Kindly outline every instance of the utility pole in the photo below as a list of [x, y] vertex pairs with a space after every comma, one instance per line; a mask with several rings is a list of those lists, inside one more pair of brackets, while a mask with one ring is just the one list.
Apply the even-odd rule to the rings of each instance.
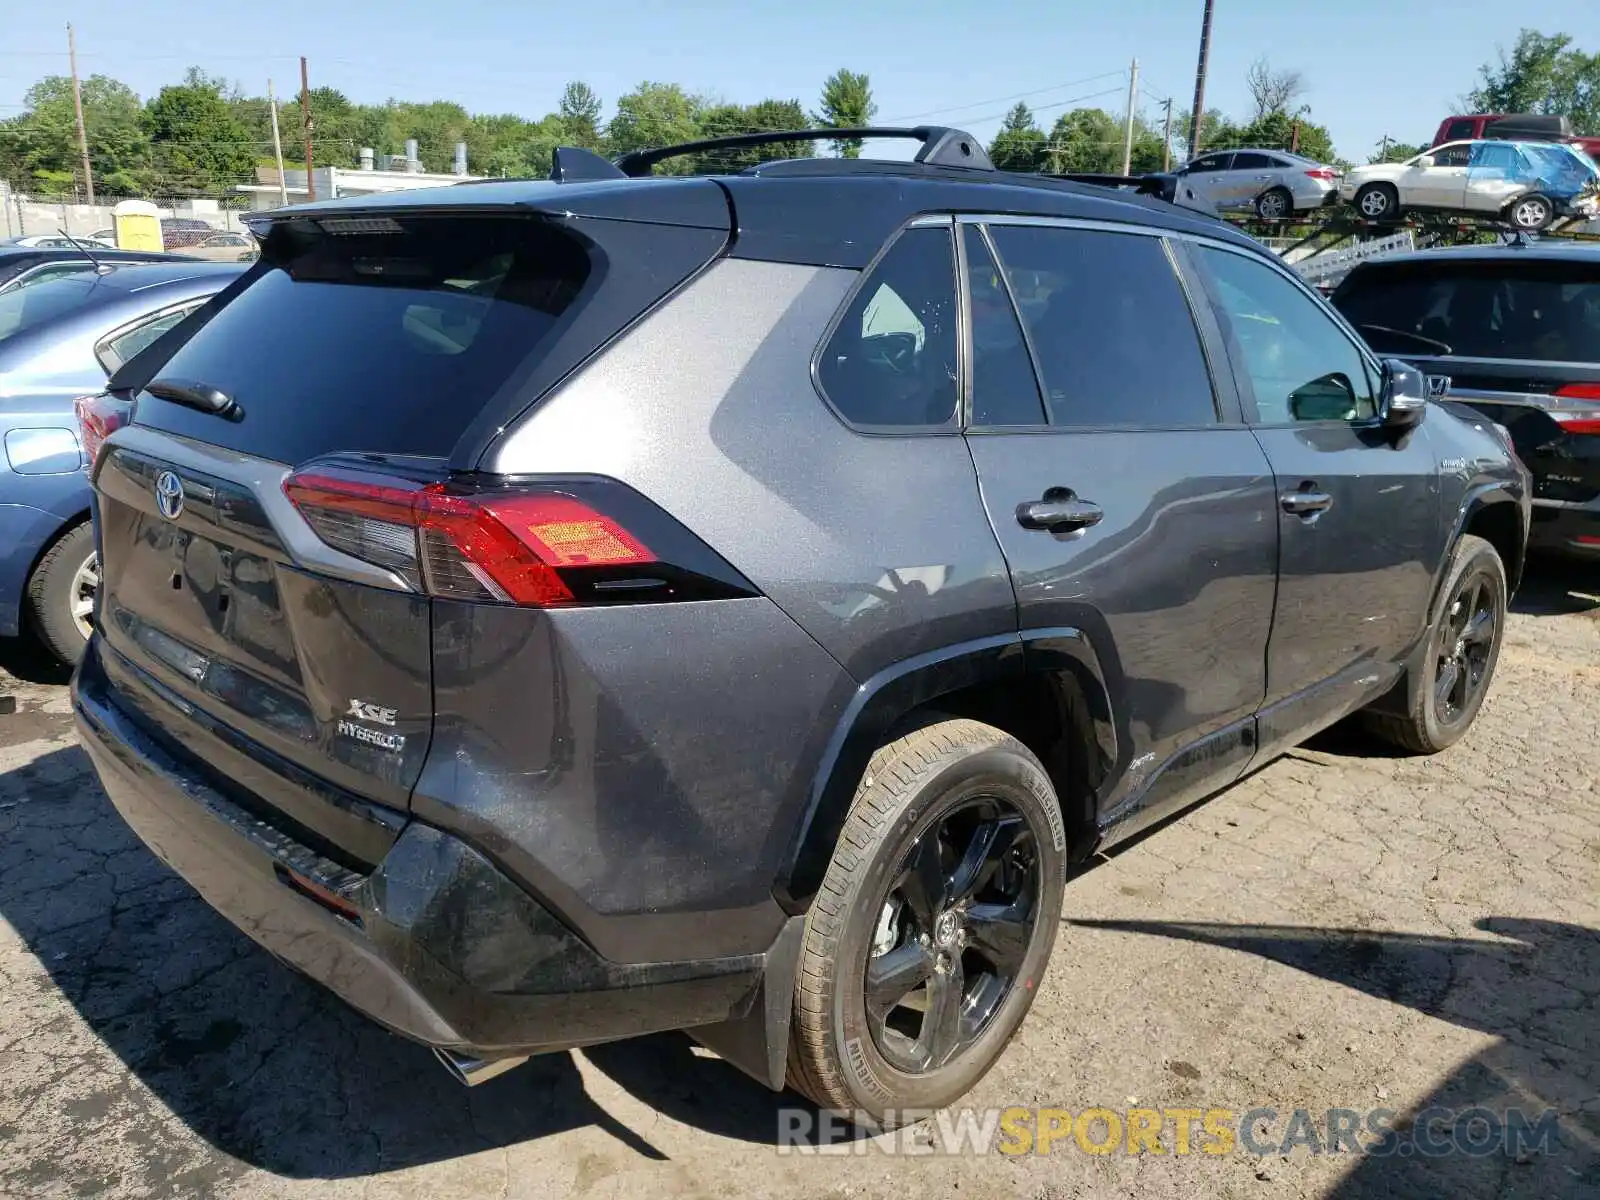
[[274, 152], [279, 180], [280, 204], [287, 207], [288, 201], [284, 162], [281, 144], [278, 114], [272, 81], [268, 78], [267, 87]]
[[1386, 162], [1391, 139], [1390, 135], [1385, 134], [1382, 139], [1380, 149], [1380, 153], [1377, 160], [1380, 163]]
[[82, 162], [87, 203], [91, 205], [95, 204], [95, 197], [89, 151], [83, 112], [80, 82], [76, 62], [74, 29], [70, 22], [66, 25], [69, 48], [69, 55], [76, 119], [77, 132]]
[[1125, 139], [1121, 174], [1126, 177], [1131, 171], [1131, 158], [1137, 102], [1138, 72], [1138, 61], [1135, 57], [1131, 65], [1127, 109], [1125, 121]]
[[303, 55], [300, 59], [301, 89], [301, 103], [308, 202], [317, 199], [314, 171], [312, 144], [312, 122], [309, 95], [307, 60]]
[[1190, 127], [1188, 154], [1191, 161], [1200, 153], [1202, 140], [1202, 124], [1204, 116], [1204, 96], [1213, 13], [1213, 0], [1205, 0], [1203, 20], [1197, 65], [1196, 78]]
[[1173, 118], [1173, 99], [1169, 96], [1165, 102], [1165, 119], [1163, 141], [1163, 172], [1169, 171], [1171, 164], [1171, 145]]

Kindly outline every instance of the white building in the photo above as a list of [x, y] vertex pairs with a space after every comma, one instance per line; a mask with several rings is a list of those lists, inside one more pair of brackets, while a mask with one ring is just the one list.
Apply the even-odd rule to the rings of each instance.
[[[318, 167], [314, 169], [315, 194], [317, 200], [421, 188], [445, 186], [482, 179], [467, 173], [465, 143], [457, 144], [454, 168], [449, 174], [422, 171], [415, 141], [408, 141], [406, 155], [387, 156], [386, 169], [377, 170], [375, 152], [368, 147], [360, 150], [360, 168]], [[283, 172], [284, 184], [280, 189], [278, 171], [271, 167], [258, 167], [256, 184], [238, 185], [237, 190], [255, 197], [251, 207], [258, 211], [279, 207], [286, 199], [289, 204], [304, 203], [310, 198], [304, 169], [289, 168]]]

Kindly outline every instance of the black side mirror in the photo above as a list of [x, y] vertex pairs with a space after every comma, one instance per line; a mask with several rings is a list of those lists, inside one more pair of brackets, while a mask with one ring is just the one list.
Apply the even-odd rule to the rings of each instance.
[[1430, 389], [1427, 377], [1413, 366], [1398, 359], [1386, 359], [1383, 364], [1383, 375], [1380, 414], [1381, 423], [1385, 428], [1395, 430], [1409, 430], [1420, 424], [1425, 416]]

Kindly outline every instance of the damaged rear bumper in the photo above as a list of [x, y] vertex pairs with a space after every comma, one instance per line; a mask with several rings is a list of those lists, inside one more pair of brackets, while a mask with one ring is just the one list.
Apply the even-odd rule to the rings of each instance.
[[800, 926], [794, 918], [768, 953], [635, 964], [609, 962], [473, 847], [440, 829], [412, 820], [371, 872], [356, 871], [295, 840], [219, 789], [156, 735], [119, 708], [98, 656], [106, 651], [95, 638], [72, 684], [77, 729], [113, 805], [144, 842], [218, 911], [253, 940], [385, 1027], [426, 1045], [476, 1059], [505, 1059], [671, 1029], [709, 1027], [707, 1040], [724, 1042], [737, 1065], [778, 1087]]

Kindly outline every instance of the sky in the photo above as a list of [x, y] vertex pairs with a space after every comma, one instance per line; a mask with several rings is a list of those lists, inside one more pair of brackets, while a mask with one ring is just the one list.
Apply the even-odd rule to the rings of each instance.
[[[824, 77], [841, 66], [870, 74], [882, 123], [941, 123], [965, 128], [987, 141], [1017, 98], [1031, 104], [1045, 129], [1062, 112], [1083, 104], [1124, 111], [1130, 62], [1139, 59], [1139, 108], [1158, 121], [1162, 99], [1185, 111], [1192, 99], [1203, 0], [1126, 0], [1094, 4], [1004, 0], [959, 5], [951, 0], [810, 0], [806, 3], [618, 0], [565, 4], [360, 0], [269, 8], [225, 2], [70, 0], [68, 5], [18, 4], [6, 14], [0, 49], [0, 116], [18, 115], [28, 86], [43, 74], [67, 72], [65, 21], [75, 22], [81, 74], [108, 73], [147, 98], [193, 64], [236, 81], [248, 94], [263, 94], [270, 77], [281, 96], [298, 88], [298, 55], [308, 57], [312, 86], [335, 86], [357, 102], [451, 99], [475, 113], [510, 112], [536, 119], [554, 108], [566, 80], [584, 79], [608, 105], [645, 79], [682, 83], [690, 91], [737, 103], [794, 98], [813, 109]], [[1245, 71], [1257, 57], [1304, 74], [1312, 119], [1329, 127], [1341, 156], [1363, 163], [1383, 136], [1424, 143], [1501, 47], [1509, 48], [1525, 21], [1547, 33], [1566, 32], [1588, 51], [1600, 50], [1600, 2], [1560, 0], [1520, 17], [1500, 0], [1458, 0], [1437, 17], [1415, 0], [1351, 0], [1296, 7], [1277, 0], [1216, 0], [1205, 106], [1248, 117]]]

